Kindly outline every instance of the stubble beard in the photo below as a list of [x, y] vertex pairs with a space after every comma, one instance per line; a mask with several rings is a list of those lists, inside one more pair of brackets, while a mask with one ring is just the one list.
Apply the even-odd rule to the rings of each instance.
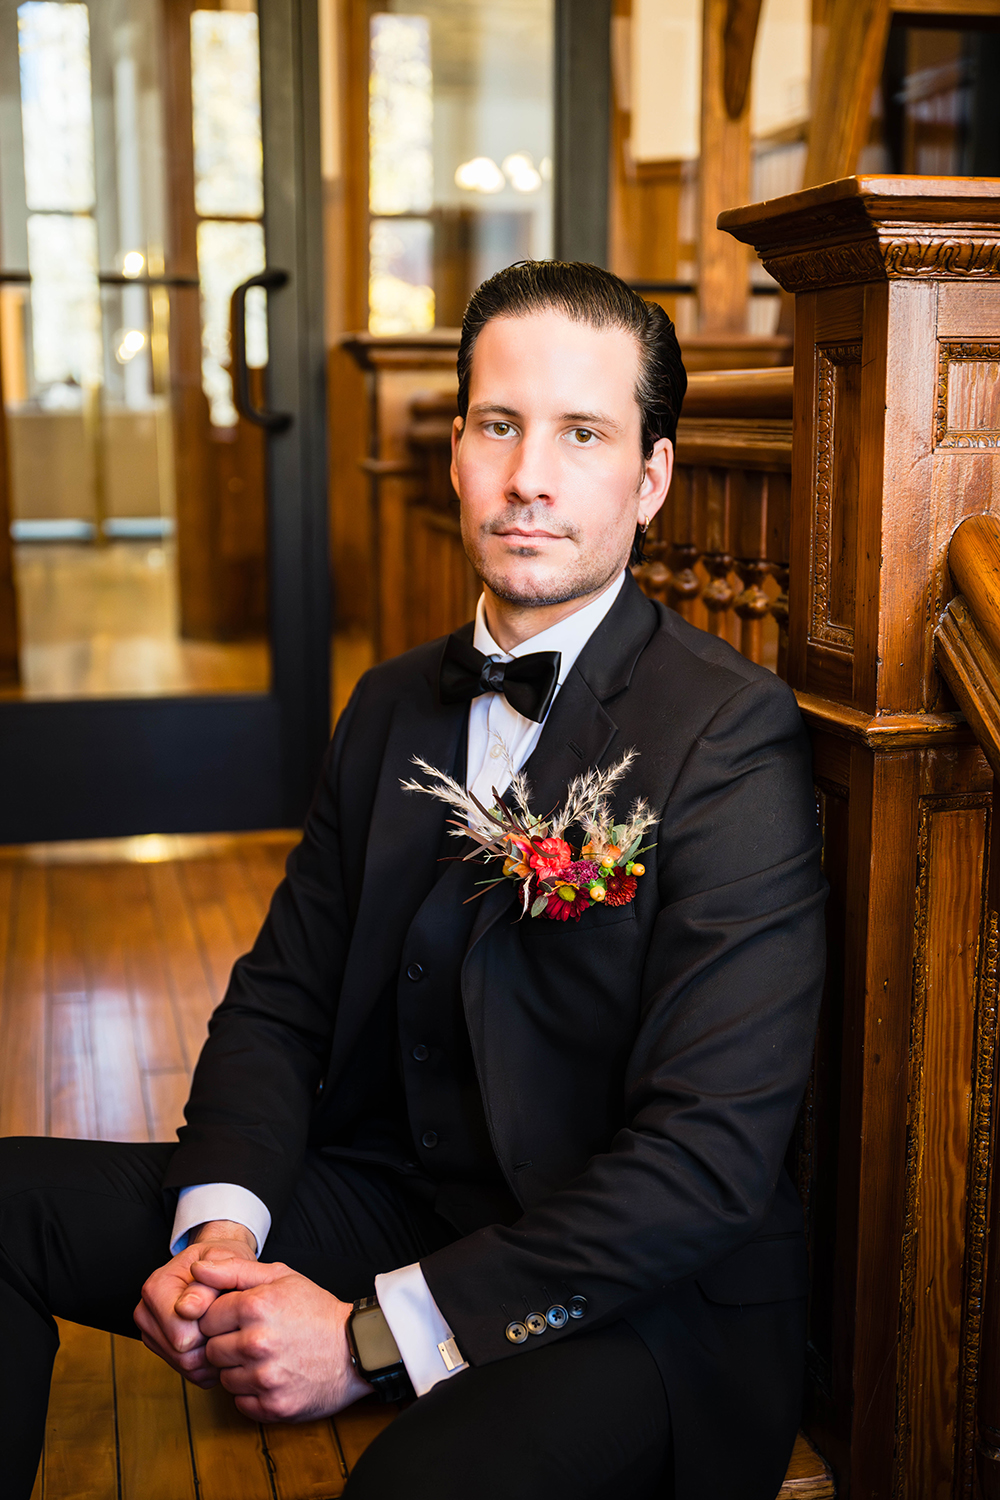
[[[494, 566], [487, 557], [486, 539], [514, 523], [530, 527], [534, 521], [529, 512], [520, 512], [502, 515], [484, 524], [472, 535], [463, 524], [463, 543], [470, 562], [480, 579], [498, 599], [521, 608], [540, 608], [559, 605], [602, 591], [620, 572], [627, 560], [628, 552], [609, 565], [606, 550], [590, 549], [556, 578], [518, 587], [510, 581], [504, 569]], [[527, 544], [513, 550], [513, 558], [539, 557], [541, 549]], [[579, 541], [579, 528], [564, 523], [558, 534], [573, 542]]]

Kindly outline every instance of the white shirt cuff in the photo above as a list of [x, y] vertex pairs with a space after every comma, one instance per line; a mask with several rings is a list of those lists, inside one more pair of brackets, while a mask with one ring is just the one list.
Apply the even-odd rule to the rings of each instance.
[[238, 1185], [226, 1183], [210, 1183], [188, 1187], [180, 1191], [170, 1242], [170, 1254], [175, 1255], [188, 1246], [190, 1232], [201, 1224], [214, 1220], [227, 1220], [244, 1225], [255, 1237], [258, 1257], [267, 1237], [271, 1223], [271, 1216], [266, 1206], [255, 1194]]
[[418, 1263], [375, 1277], [375, 1292], [417, 1395], [423, 1395], [439, 1382], [469, 1367], [459, 1351], [452, 1332], [431, 1294]]

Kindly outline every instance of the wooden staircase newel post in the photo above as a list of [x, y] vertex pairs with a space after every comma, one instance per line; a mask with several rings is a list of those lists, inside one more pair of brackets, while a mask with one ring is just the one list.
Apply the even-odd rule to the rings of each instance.
[[991, 1404], [984, 1427], [1000, 1431], [993, 1356], [1000, 1332], [995, 1296], [983, 1319], [990, 1161], [994, 1134], [995, 986], [982, 980], [996, 961], [995, 905], [989, 884], [994, 782], [984, 756], [934, 666], [934, 627], [951, 591], [947, 543], [963, 518], [989, 510], [1000, 491], [1000, 180], [849, 178], [721, 215], [720, 226], [751, 246], [796, 303], [788, 672], [811, 732], [831, 894], [829, 979], [808, 1125], [799, 1154], [813, 1264], [807, 1427], [850, 1500], [909, 1500], [974, 1494], [977, 1392]]

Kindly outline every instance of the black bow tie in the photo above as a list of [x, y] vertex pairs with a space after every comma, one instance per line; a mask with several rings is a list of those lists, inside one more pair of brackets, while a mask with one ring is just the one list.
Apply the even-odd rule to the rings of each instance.
[[538, 652], [500, 663], [484, 655], [456, 634], [452, 634], [447, 641], [440, 671], [439, 686], [441, 702], [447, 704], [468, 701], [486, 692], [500, 692], [517, 712], [537, 723], [543, 720], [555, 693], [561, 660], [560, 652]]

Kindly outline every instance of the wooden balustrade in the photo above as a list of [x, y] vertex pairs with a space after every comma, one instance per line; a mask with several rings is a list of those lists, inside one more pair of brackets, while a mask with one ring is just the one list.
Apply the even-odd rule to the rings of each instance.
[[645, 547], [650, 560], [633, 571], [642, 589], [693, 623], [727, 639], [751, 660], [784, 674], [787, 651], [787, 594], [789, 557], [792, 369], [714, 372], [692, 375], [677, 434], [674, 477], [666, 503], [652, 525]]

